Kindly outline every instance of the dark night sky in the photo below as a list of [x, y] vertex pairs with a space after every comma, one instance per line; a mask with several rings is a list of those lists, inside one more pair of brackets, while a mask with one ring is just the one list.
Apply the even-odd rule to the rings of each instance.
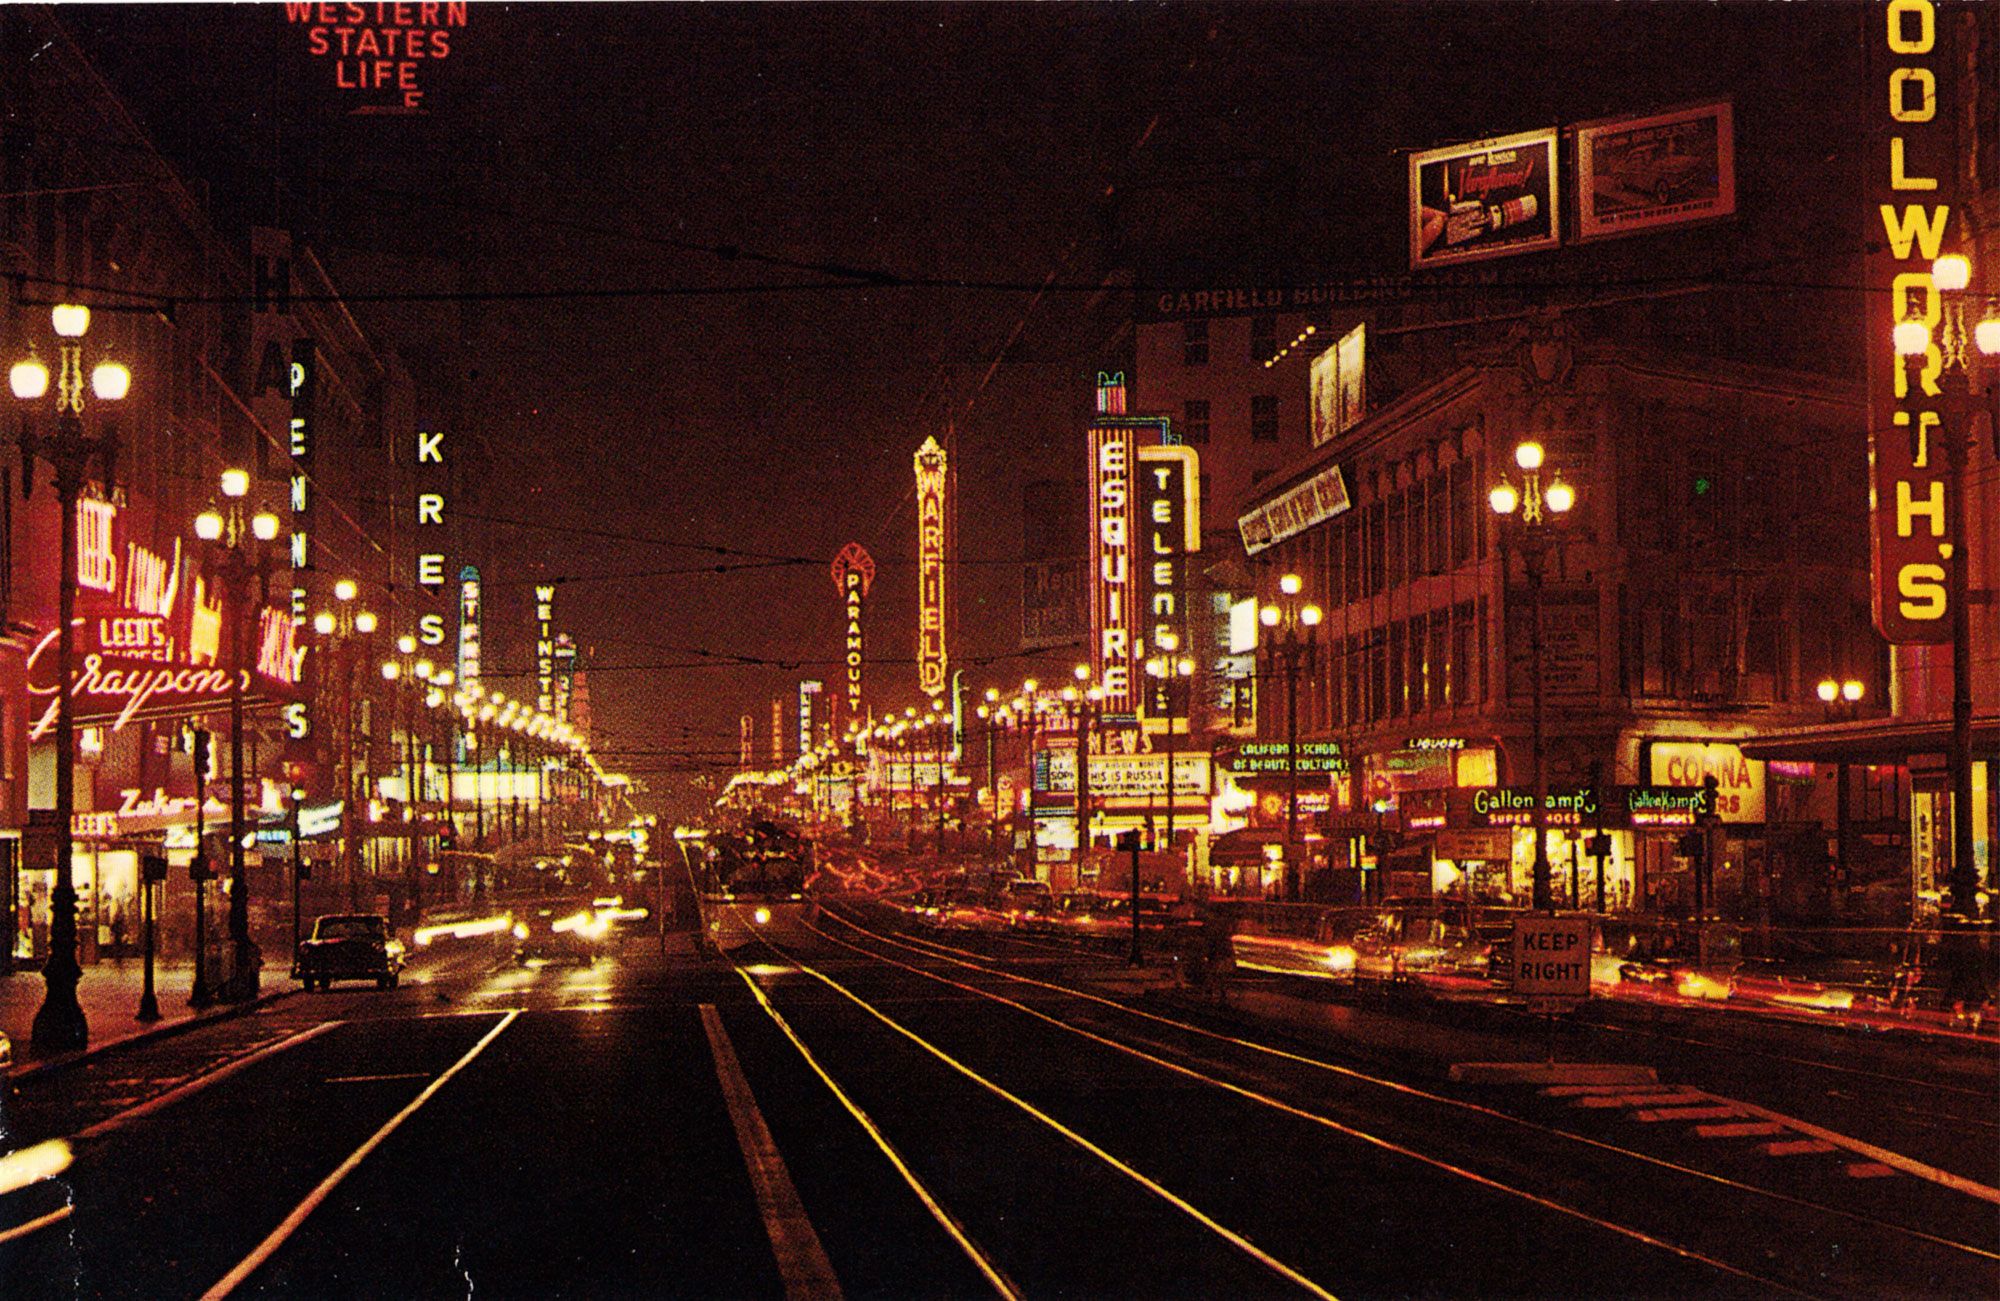
[[[467, 346], [448, 358], [500, 456], [488, 513], [546, 527], [498, 530], [497, 583], [563, 575], [562, 618], [597, 655], [593, 685], [612, 751], [677, 745], [684, 726], [702, 749], [731, 749], [736, 717], [796, 683], [799, 670], [707, 668], [657, 672], [622, 666], [688, 662], [687, 646], [788, 662], [831, 661], [840, 646], [827, 559], [857, 537], [883, 561], [870, 653], [906, 661], [912, 650], [910, 455], [924, 436], [958, 422], [962, 649], [976, 659], [1007, 654], [1017, 633], [1020, 483], [1080, 468], [1076, 434], [1109, 313], [1080, 291], [1122, 264], [1200, 284], [1398, 271], [1403, 264], [1404, 150], [1731, 93], [1738, 99], [1739, 173], [1747, 198], [1840, 161], [1821, 123], [1856, 95], [1857, 12], [1837, 6], [1510, 4], [1440, 6], [878, 5], [475, 5], [447, 60], [423, 68], [427, 117], [360, 117], [277, 5], [65, 9], [62, 15], [183, 170], [207, 177], [223, 225], [279, 219], [326, 249], [352, 293], [404, 288], [393, 258], [461, 260], [474, 289], [551, 293], [467, 312]], [[814, 564], [610, 580], [709, 558], [638, 539], [728, 545]], [[764, 260], [1032, 286], [1056, 274], [1059, 291], [880, 287]], [[1792, 239], [1852, 238], [1853, 220], [1800, 204]], [[899, 664], [872, 673], [879, 705], [914, 700], [913, 671]], [[488, 628], [504, 667], [526, 668], [525, 603], [515, 630]], [[708, 291], [598, 300], [564, 292], [639, 286]], [[1024, 666], [1002, 659], [974, 681], [1017, 681]], [[990, 384], [981, 379], [1024, 317], [1026, 325]], [[377, 321], [443, 319], [428, 310], [372, 314]]]

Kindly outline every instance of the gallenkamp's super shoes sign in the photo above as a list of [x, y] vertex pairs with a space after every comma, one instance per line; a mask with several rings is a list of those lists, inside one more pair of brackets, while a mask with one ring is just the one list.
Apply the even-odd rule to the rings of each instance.
[[[233, 687], [225, 641], [225, 609], [221, 594], [176, 540], [164, 555], [131, 539], [125, 511], [111, 503], [87, 500], [79, 503], [77, 606], [70, 687], [79, 723], [121, 729], [135, 720], [197, 714], [226, 704]], [[264, 608], [251, 620], [242, 676], [245, 690], [254, 700], [295, 696], [305, 657], [288, 614]], [[53, 730], [59, 703], [57, 629], [49, 628], [27, 658], [30, 736], [37, 739]]]

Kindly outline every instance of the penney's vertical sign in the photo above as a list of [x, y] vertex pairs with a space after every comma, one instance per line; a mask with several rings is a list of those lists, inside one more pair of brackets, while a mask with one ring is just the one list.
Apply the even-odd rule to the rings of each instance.
[[466, 27], [469, 4], [432, 2], [310, 3], [286, 0], [286, 23], [304, 30], [308, 54], [329, 67], [334, 88], [358, 93], [363, 101], [352, 113], [419, 113], [423, 111], [422, 68], [450, 57], [452, 31]]
[[[1950, 639], [1948, 566], [1962, 540], [1949, 536], [1947, 494], [1953, 491], [1937, 402], [1944, 362], [1938, 341], [1943, 306], [1930, 267], [1941, 253], [1953, 250], [1951, 188], [1957, 173], [1952, 65], [1946, 45], [1947, 26], [1930, 0], [1895, 0], [1868, 13], [1866, 118], [1869, 140], [1867, 175], [1867, 330], [1874, 623], [1891, 643], [1936, 643]], [[1932, 342], [1923, 357], [1902, 358], [1894, 348], [1894, 328], [1904, 320], [1920, 320], [1932, 329]]]

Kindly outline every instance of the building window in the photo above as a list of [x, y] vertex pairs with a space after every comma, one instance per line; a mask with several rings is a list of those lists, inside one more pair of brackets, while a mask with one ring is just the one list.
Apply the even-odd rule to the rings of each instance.
[[1181, 436], [1186, 444], [1207, 444], [1210, 438], [1211, 405], [1208, 399], [1188, 399], [1184, 405], [1184, 415]]
[[1209, 322], [1205, 320], [1192, 320], [1184, 322], [1183, 363], [1186, 367], [1206, 366], [1208, 362], [1209, 332]]
[[1258, 395], [1251, 398], [1250, 411], [1251, 441], [1277, 442], [1279, 437], [1278, 397], [1274, 395]]
[[1391, 716], [1401, 716], [1405, 710], [1407, 684], [1406, 669], [1406, 625], [1400, 621], [1390, 625], [1388, 636], [1387, 668], [1388, 674], [1388, 711]]
[[1270, 360], [1277, 353], [1277, 322], [1274, 316], [1252, 316], [1250, 324], [1250, 360], [1259, 363]]
[[1441, 473], [1426, 479], [1424, 496], [1425, 504], [1425, 543], [1423, 573], [1440, 575], [1449, 569], [1449, 535], [1447, 487], [1447, 477]]
[[1407, 555], [1405, 547], [1408, 500], [1407, 494], [1399, 494], [1387, 505], [1386, 543], [1387, 584], [1392, 589], [1408, 581]]
[[1450, 613], [1447, 609], [1435, 609], [1429, 615], [1426, 678], [1428, 689], [1428, 707], [1433, 710], [1443, 709], [1449, 701], [1448, 674], [1449, 651], [1448, 644]]

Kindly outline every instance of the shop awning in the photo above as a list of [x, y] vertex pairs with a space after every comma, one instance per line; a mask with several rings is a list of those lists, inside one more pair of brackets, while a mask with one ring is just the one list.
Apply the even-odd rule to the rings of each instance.
[[[1949, 718], [1905, 719], [1891, 718], [1848, 721], [1774, 732], [1739, 742], [1743, 754], [1749, 759], [1811, 762], [1904, 763], [1913, 755], [1942, 755], [1949, 750], [1951, 728]], [[1972, 724], [1972, 744], [1975, 755], [2000, 753], [2000, 715], [1975, 715]]]

